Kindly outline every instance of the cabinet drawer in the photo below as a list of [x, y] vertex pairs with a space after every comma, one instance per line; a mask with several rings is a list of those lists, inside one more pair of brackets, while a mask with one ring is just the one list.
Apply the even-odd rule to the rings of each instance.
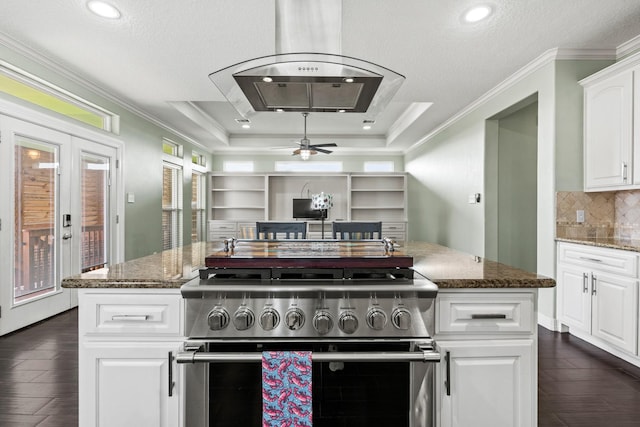
[[382, 225], [382, 231], [385, 232], [404, 232], [406, 229], [406, 224], [403, 222], [397, 222], [399, 223], [391, 222], [383, 222]]
[[224, 232], [220, 232], [217, 231], [213, 232], [209, 232], [208, 236], [208, 240], [211, 241], [219, 241], [233, 237], [237, 237], [237, 233], [234, 231]]
[[563, 243], [558, 243], [558, 261], [564, 263], [568, 263], [581, 266], [586, 269], [594, 269], [631, 277], [636, 277], [638, 269], [638, 255], [633, 252], [613, 249], [593, 247], [584, 245]]
[[144, 334], [181, 335], [181, 304], [182, 300], [180, 295], [134, 294], [124, 293], [120, 294], [98, 293], [91, 293], [83, 296], [82, 304], [83, 310], [81, 316], [83, 316], [84, 330], [80, 333], [91, 334]]
[[224, 231], [235, 232], [237, 228], [237, 226], [236, 222], [222, 221], [209, 221], [209, 232], [220, 232]]
[[454, 294], [440, 293], [437, 298], [436, 313], [437, 333], [508, 333], [521, 332], [532, 333], [534, 326], [534, 303], [532, 294], [508, 294], [496, 293], [468, 294], [458, 293]]

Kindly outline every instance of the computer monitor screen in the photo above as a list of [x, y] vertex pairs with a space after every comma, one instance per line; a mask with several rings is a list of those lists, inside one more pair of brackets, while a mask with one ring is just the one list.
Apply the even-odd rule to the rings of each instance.
[[304, 198], [300, 199], [293, 199], [293, 218], [300, 219], [322, 219], [326, 219], [326, 211], [312, 209], [312, 199], [308, 198]]

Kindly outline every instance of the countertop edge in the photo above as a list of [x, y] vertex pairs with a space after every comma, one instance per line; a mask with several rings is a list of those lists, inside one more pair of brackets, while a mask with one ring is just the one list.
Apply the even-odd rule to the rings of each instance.
[[579, 244], [590, 246], [630, 251], [635, 252], [640, 252], [640, 241], [619, 239], [599, 239], [595, 238], [591, 239], [587, 238], [573, 238], [557, 237], [555, 242], [561, 242]]

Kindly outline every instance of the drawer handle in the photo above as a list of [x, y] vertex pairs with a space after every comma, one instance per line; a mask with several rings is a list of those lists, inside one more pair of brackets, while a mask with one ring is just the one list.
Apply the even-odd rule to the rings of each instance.
[[485, 314], [473, 314], [471, 315], [471, 319], [506, 319], [506, 314], [492, 313], [487, 313]]
[[148, 320], [152, 316], [148, 315], [113, 315], [112, 317], [112, 321], [134, 321], [138, 322], [142, 321], [143, 322]]
[[597, 262], [599, 263], [604, 262], [600, 259], [593, 258], [587, 257], [585, 257], [581, 256], [580, 259], [593, 262]]

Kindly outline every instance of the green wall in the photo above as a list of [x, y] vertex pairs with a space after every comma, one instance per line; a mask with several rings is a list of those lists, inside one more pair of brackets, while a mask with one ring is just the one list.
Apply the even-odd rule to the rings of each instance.
[[[497, 256], [497, 243], [487, 245], [486, 232], [497, 233], [497, 223], [490, 220], [497, 215], [497, 198], [495, 177], [486, 171], [485, 167], [497, 167], [497, 148], [485, 145], [487, 135], [494, 139], [499, 133], [499, 126], [491, 119], [531, 96], [537, 96], [538, 103], [537, 152], [537, 195], [536, 204], [537, 228], [536, 232], [537, 272], [555, 278], [555, 192], [560, 189], [582, 188], [582, 89], [579, 80], [609, 65], [612, 61], [578, 60], [550, 60], [539, 64], [528, 73], [484, 98], [450, 124], [437, 131], [423, 145], [405, 155], [405, 167], [410, 176], [408, 183], [409, 201], [409, 221], [413, 238], [438, 243], [476, 255], [485, 256], [485, 249], [493, 257]], [[555, 317], [555, 289], [541, 289], [538, 307], [542, 317], [553, 321]], [[489, 204], [468, 204], [468, 195], [480, 192]]]
[[[126, 193], [135, 193], [135, 203], [125, 203], [125, 259], [130, 260], [162, 250], [161, 216], [162, 166], [162, 138], [164, 137], [184, 146], [184, 244], [190, 244], [191, 220], [191, 153], [194, 148], [202, 154], [207, 154], [203, 148], [198, 148], [169, 131], [135, 114], [116, 103], [69, 78], [66, 72], [55, 72], [51, 68], [33, 60], [0, 44], [0, 59], [22, 69], [120, 116], [120, 134], [115, 136], [124, 142], [124, 158], [121, 166], [124, 170], [125, 193], [119, 197], [126, 197]], [[55, 114], [50, 112], [7, 96], [12, 101], [49, 114]], [[208, 154], [207, 164], [211, 165], [212, 159]]]

